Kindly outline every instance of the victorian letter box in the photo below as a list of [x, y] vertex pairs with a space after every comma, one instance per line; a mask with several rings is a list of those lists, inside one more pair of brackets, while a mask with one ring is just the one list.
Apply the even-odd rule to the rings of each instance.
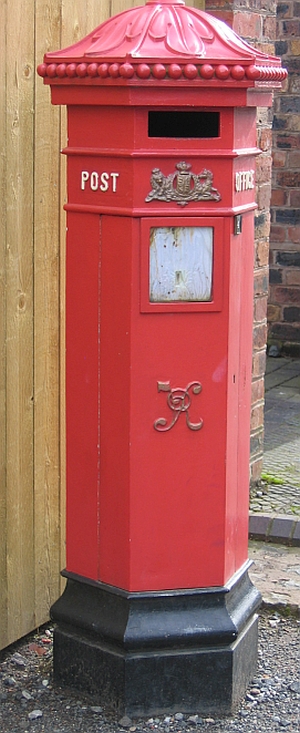
[[259, 595], [249, 581], [247, 557], [252, 306], [253, 234], [256, 140], [256, 107], [271, 104], [270, 88], [286, 76], [278, 60], [249, 47], [224, 24], [180, 1], [148, 1], [145, 6], [128, 10], [107, 21], [75, 46], [47, 55], [38, 72], [51, 87], [52, 102], [68, 107], [68, 186], [66, 359], [67, 481], [67, 589], [51, 610], [57, 623], [54, 646], [56, 678], [86, 688], [132, 715], [170, 711], [231, 712], [255, 670]]

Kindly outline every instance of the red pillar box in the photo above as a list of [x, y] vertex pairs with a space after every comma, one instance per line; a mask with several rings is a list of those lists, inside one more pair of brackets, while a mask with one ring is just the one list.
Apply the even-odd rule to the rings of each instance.
[[130, 715], [183, 711], [228, 713], [235, 707], [255, 669], [259, 595], [248, 579], [248, 507], [252, 308], [253, 234], [256, 140], [256, 106], [271, 105], [271, 90], [287, 75], [277, 60], [251, 48], [220, 21], [177, 0], [173, 3], [148, 1], [146, 6], [130, 9], [109, 20], [73, 47], [46, 55], [39, 72], [51, 87], [52, 103], [68, 105], [68, 169], [67, 294], [67, 547], [66, 590], [51, 610], [57, 624], [54, 646], [56, 679], [84, 687]]

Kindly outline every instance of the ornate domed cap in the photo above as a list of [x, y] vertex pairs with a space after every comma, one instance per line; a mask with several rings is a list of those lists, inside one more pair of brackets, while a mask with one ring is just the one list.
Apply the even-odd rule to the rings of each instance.
[[145, 5], [129, 9], [107, 20], [79, 42], [65, 49], [45, 55], [43, 64], [38, 67], [39, 75], [51, 78], [88, 78], [93, 79], [99, 83], [108, 78], [117, 80], [156, 79], [165, 79], [176, 80], [182, 76], [188, 79], [202, 81], [210, 79], [253, 82], [257, 80], [280, 81], [286, 77], [287, 71], [281, 68], [280, 59], [263, 53], [250, 46], [223, 22], [208, 14], [197, 9], [186, 6], [183, 0], [148, 0]]

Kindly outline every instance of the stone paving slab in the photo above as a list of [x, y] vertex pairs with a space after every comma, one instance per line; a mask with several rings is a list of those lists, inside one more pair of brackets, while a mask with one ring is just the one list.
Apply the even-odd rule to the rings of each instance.
[[249, 558], [254, 562], [249, 572], [251, 580], [261, 593], [264, 605], [284, 612], [293, 614], [300, 618], [300, 547], [293, 547], [293, 548], [266, 543], [251, 541], [249, 543]]
[[[265, 385], [265, 444], [263, 470], [270, 483], [264, 482], [260, 488], [250, 499], [249, 536], [253, 538], [249, 544], [249, 557], [254, 561], [249, 573], [253, 583], [261, 592], [264, 605], [285, 613], [292, 613], [300, 617], [300, 360], [295, 360], [283, 358], [275, 359], [268, 358]], [[279, 483], [272, 482], [272, 478], [279, 479]]]
[[268, 386], [269, 375], [279, 370], [287, 370], [289, 373], [294, 372], [299, 373], [299, 359], [296, 359], [284, 357], [271, 358], [269, 357], [267, 358], [266, 379], [266, 386]]
[[300, 385], [300, 380], [298, 372], [296, 369], [293, 372], [289, 370], [279, 369], [275, 371], [268, 375], [268, 380], [266, 380], [266, 389], [272, 390], [279, 386], [285, 389], [291, 388], [292, 389], [299, 389]]
[[[275, 540], [289, 540], [291, 536], [291, 520], [300, 519], [300, 361], [286, 358], [268, 358], [265, 382], [265, 432], [263, 466], [263, 475], [267, 478], [258, 489], [251, 492], [250, 509], [251, 514], [266, 515], [268, 531], [257, 531], [258, 523], [262, 530], [262, 520], [256, 521], [250, 516], [250, 532], [252, 527], [254, 536], [259, 536], [263, 539], [269, 538], [270, 522], [277, 515], [287, 515], [287, 520], [280, 519], [275, 536]], [[277, 526], [273, 524], [273, 533]], [[297, 537], [297, 531], [292, 536]]]
[[272, 399], [274, 403], [276, 401], [290, 403], [291, 401], [299, 404], [300, 395], [295, 393], [295, 389], [287, 386], [280, 385], [273, 389], [268, 393], [267, 398], [270, 403]]
[[286, 544], [290, 546], [300, 547], [300, 519], [295, 516], [286, 514], [282, 515], [263, 513], [258, 513], [252, 512], [249, 517], [249, 536], [251, 539], [255, 539], [267, 542], [269, 541], [273, 542]]

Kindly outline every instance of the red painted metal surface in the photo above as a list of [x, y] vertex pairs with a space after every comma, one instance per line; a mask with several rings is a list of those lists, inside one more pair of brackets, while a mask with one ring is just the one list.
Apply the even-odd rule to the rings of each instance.
[[[95, 108], [84, 132], [83, 109], [69, 106], [69, 180], [68, 247], [70, 263], [67, 269], [68, 288], [67, 415], [68, 464], [75, 483], [69, 486], [68, 570], [131, 590], [221, 585], [247, 560], [248, 482], [252, 305], [253, 189], [234, 192], [235, 171], [255, 167], [255, 109], [243, 110], [237, 116], [234, 109], [224, 111], [221, 140], [200, 142], [197, 151], [188, 152], [188, 141], [183, 140], [182, 149], [170, 150], [169, 139], [159, 141], [160, 149], [155, 160], [145, 133], [147, 114], [132, 108], [124, 114], [122, 131], [118, 132], [110, 109]], [[185, 225], [214, 227], [214, 299], [208, 303], [151, 304], [146, 308], [149, 265], [149, 227]], [[194, 169], [213, 168], [214, 182], [221, 194], [220, 201], [190, 202], [182, 211], [176, 202], [153, 201], [145, 204], [153, 168], [158, 162], [165, 172], [174, 170], [174, 160], [186, 158]], [[170, 382], [170, 389], [184, 389], [195, 379], [202, 384], [201, 394], [191, 397], [190, 422], [204, 421], [200, 431], [189, 430], [183, 413], [171, 430], [163, 434], [153, 428], [158, 418], [172, 419], [166, 393], [157, 389], [158, 382]], [[78, 369], [86, 338], [93, 366], [91, 384]], [[233, 215], [243, 210], [243, 235], [233, 236]], [[102, 148], [96, 146], [99, 127], [107, 119], [101, 140], [107, 154], [106, 135], [110, 141], [110, 154], [102, 155]], [[79, 421], [77, 400], [70, 396], [84, 393], [84, 420]], [[82, 450], [86, 440], [92, 444], [92, 457]], [[110, 183], [104, 192], [95, 185], [102, 180]], [[73, 289], [82, 314], [80, 320], [74, 304]], [[93, 325], [93, 336], [79, 323]], [[84, 138], [93, 148], [84, 155]], [[235, 141], [241, 146], [243, 157], [236, 155]], [[121, 154], [113, 144], [114, 130]], [[127, 129], [128, 149], [124, 149]]]
[[100, 240], [100, 220], [98, 215], [89, 215], [88, 224], [88, 243], [86, 238], [87, 230], [86, 217], [76, 214], [68, 217], [66, 270], [67, 268], [66, 293], [67, 304], [66, 317], [66, 421], [67, 443], [67, 567], [72, 566], [78, 574], [88, 577], [97, 577], [99, 506], [99, 384], [98, 356], [99, 342], [99, 262]]
[[281, 82], [288, 73], [281, 67], [280, 58], [270, 56], [252, 47], [235, 34], [226, 24], [195, 8], [187, 7], [182, 0], [159, 0], [148, 0], [146, 5], [128, 9], [103, 23], [86, 37], [75, 44], [61, 51], [46, 53], [43, 64], [38, 67], [39, 74], [51, 83], [58, 82], [83, 81], [101, 84], [109, 82], [130, 84], [169, 81], [175, 85], [184, 81], [191, 81], [221, 84], [228, 83], [250, 85], [260, 81]]
[[[261, 80], [271, 76], [276, 84], [282, 72], [279, 61], [252, 49], [218, 21], [180, 3], [148, 2], [144, 8], [134, 8], [108, 21], [74, 47], [46, 55], [40, 72], [51, 86], [52, 102], [68, 104], [68, 180], [67, 289], [67, 571], [131, 591], [223, 586], [247, 561], [249, 453], [252, 337], [253, 212], [255, 208], [256, 104], [270, 103], [269, 88], [256, 81], [258, 65], [264, 64]], [[180, 241], [179, 228], [206, 228], [213, 240], [212, 283], [209, 300], [151, 302], [149, 294], [149, 263], [152, 232], [157, 226], [162, 234]], [[190, 134], [172, 134], [172, 126], [186, 110], [199, 117]], [[187, 276], [183, 265], [174, 264], [170, 275], [181, 284]], [[173, 113], [162, 133], [161, 113]], [[242, 216], [242, 232], [235, 234], [235, 216]], [[151, 132], [150, 111], [157, 127]]]

